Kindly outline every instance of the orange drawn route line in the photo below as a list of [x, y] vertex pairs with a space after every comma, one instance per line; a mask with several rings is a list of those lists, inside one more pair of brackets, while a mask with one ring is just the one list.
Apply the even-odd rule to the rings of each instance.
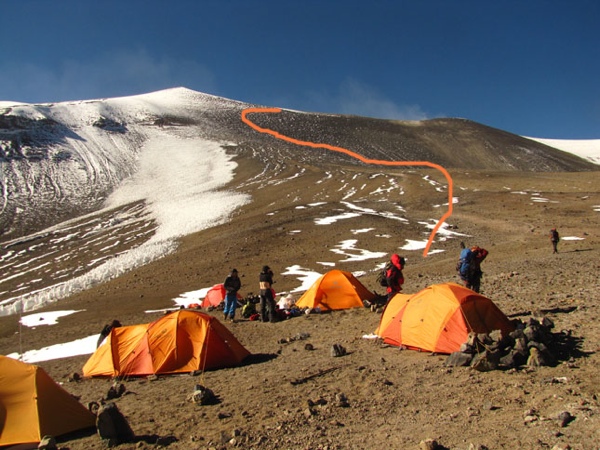
[[430, 234], [425, 248], [423, 253], [423, 257], [427, 256], [431, 245], [436, 234], [443, 223], [451, 216], [453, 208], [453, 181], [447, 170], [441, 166], [428, 161], [395, 161], [368, 159], [359, 154], [344, 148], [322, 143], [316, 143], [298, 140], [281, 134], [276, 131], [258, 126], [247, 117], [248, 114], [261, 113], [279, 113], [283, 110], [279, 108], [247, 108], [242, 111], [241, 116], [242, 121], [255, 130], [261, 133], [269, 134], [278, 139], [295, 144], [315, 148], [321, 148], [345, 154], [366, 164], [374, 165], [393, 166], [427, 166], [438, 170], [443, 174], [447, 181], [448, 185], [448, 210], [440, 219], [435, 226]]

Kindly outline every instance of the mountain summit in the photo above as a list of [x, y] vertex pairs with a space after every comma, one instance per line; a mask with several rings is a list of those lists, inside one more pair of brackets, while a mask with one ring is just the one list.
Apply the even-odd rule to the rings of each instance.
[[[182, 88], [172, 89], [130, 97], [49, 104], [16, 104], [2, 101], [0, 109], [0, 160], [2, 164], [4, 202], [0, 219], [0, 234], [6, 239], [39, 230], [72, 217], [102, 209], [107, 197], [122, 183], [138, 171], [140, 152], [150, 142], [157, 139], [175, 140], [193, 137], [216, 142], [234, 154], [251, 152], [254, 158], [266, 164], [289, 157], [301, 157], [307, 161], [344, 160], [351, 165], [356, 162], [339, 156], [292, 145], [255, 132], [240, 120], [241, 111], [251, 105]], [[401, 122], [360, 117], [285, 111], [278, 114], [255, 115], [253, 119], [259, 125], [300, 140], [340, 146], [369, 158], [396, 161], [428, 161], [452, 169], [473, 169], [503, 171], [569, 171], [596, 170], [595, 166], [575, 156], [507, 132], [462, 119], [439, 119]]]

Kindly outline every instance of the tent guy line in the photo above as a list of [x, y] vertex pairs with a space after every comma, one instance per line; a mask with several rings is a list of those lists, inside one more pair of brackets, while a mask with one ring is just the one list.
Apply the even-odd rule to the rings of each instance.
[[441, 172], [447, 180], [448, 186], [448, 211], [440, 218], [430, 234], [422, 256], [425, 257], [428, 255], [429, 249], [438, 230], [447, 219], [452, 215], [453, 207], [453, 181], [447, 170], [443, 167], [437, 164], [427, 161], [394, 161], [369, 159], [357, 153], [347, 149], [323, 143], [315, 143], [308, 141], [303, 141], [283, 135], [276, 131], [258, 126], [247, 117], [248, 114], [261, 113], [279, 113], [283, 110], [280, 108], [247, 108], [242, 111], [241, 116], [241, 120], [256, 131], [274, 136], [275, 138], [301, 146], [307, 146], [313, 148], [321, 148], [345, 154], [366, 164], [373, 165], [398, 166], [425, 166], [433, 168]]

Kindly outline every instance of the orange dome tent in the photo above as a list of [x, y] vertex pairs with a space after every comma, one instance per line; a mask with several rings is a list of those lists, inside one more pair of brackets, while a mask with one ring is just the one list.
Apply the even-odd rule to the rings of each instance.
[[96, 416], [80, 403], [68, 392], [51, 379], [49, 375], [39, 366], [24, 363], [5, 356], [0, 356], [0, 446], [20, 444], [39, 443], [45, 435], [58, 436], [79, 430], [95, 426]]
[[185, 373], [200, 370], [208, 370], [239, 365], [250, 354], [226, 327], [214, 317], [198, 311], [186, 310], [179, 310], [164, 316], [149, 324], [113, 328], [104, 342], [89, 359], [83, 367], [84, 377], [101, 376], [140, 376], [154, 374]]
[[299, 299], [295, 305], [300, 308], [314, 308], [318, 307], [324, 310], [333, 310], [346, 309], [358, 307], [364, 307], [363, 300], [374, 300], [375, 294], [367, 289], [352, 273], [339, 270], [332, 270], [321, 276]]
[[440, 353], [451, 353], [460, 350], [460, 346], [467, 341], [469, 332], [488, 333], [494, 330], [500, 330], [504, 336], [515, 328], [502, 311], [489, 299], [467, 288], [454, 283], [445, 283], [430, 286], [413, 295], [398, 294], [391, 299], [383, 313], [379, 326], [375, 333], [387, 343], [394, 345]]

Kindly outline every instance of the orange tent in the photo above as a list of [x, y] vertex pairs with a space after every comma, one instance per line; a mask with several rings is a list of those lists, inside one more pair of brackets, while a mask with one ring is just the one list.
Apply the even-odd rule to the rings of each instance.
[[441, 353], [450, 353], [460, 350], [460, 346], [467, 341], [469, 332], [488, 333], [494, 330], [500, 330], [504, 336], [515, 328], [510, 321], [491, 300], [467, 288], [454, 283], [446, 283], [430, 286], [413, 295], [398, 294], [391, 299], [383, 313], [379, 326], [375, 333], [388, 343], [393, 345]]
[[[223, 284], [217, 284], [212, 287], [207, 293], [205, 297], [202, 301], [200, 305], [203, 308], [207, 308], [211, 306], [218, 306], [225, 298], [226, 292]], [[238, 292], [237, 296], [238, 300], [242, 298]]]
[[69, 393], [51, 379], [49, 375], [39, 366], [24, 363], [5, 356], [0, 356], [0, 446], [30, 443], [38, 443], [46, 435], [58, 436], [78, 430], [95, 426], [96, 417], [81, 404]]
[[299, 299], [295, 305], [300, 308], [314, 308], [318, 307], [324, 310], [333, 310], [346, 309], [358, 307], [364, 307], [363, 300], [374, 300], [375, 294], [367, 289], [352, 273], [339, 270], [332, 270], [321, 276]]
[[239, 365], [250, 354], [225, 326], [215, 318], [202, 312], [189, 310], [179, 310], [164, 316], [149, 324], [113, 328], [103, 343], [89, 359], [83, 367], [83, 375], [87, 377], [94, 376], [139, 376], [153, 374], [182, 373], [198, 370], [208, 370]]

